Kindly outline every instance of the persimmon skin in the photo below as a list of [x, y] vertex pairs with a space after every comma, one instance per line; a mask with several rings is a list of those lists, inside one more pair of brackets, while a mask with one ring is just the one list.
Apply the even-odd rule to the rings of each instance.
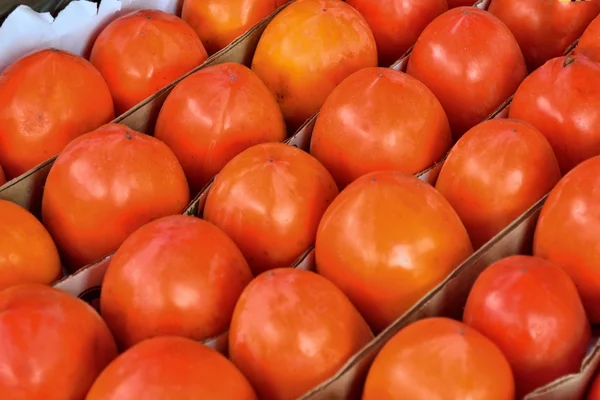
[[600, 211], [597, 206], [600, 199], [597, 188], [600, 183], [600, 156], [596, 156], [578, 165], [565, 175], [551, 191], [540, 213], [534, 236], [533, 255], [543, 258], [559, 266], [567, 272], [576, 285], [590, 321], [594, 325], [600, 323], [600, 255], [597, 251], [597, 244], [600, 239]]
[[343, 1], [335, 0], [303, 0], [293, 2], [279, 13], [267, 26], [258, 43], [252, 62], [252, 69], [274, 94], [281, 108], [289, 129], [293, 131], [318, 110], [332, 90], [345, 78], [359, 69], [377, 66], [377, 51], [374, 37], [366, 21], [357, 11]]
[[461, 219], [467, 230], [474, 248], [479, 248], [549, 192], [560, 179], [561, 174], [557, 159], [548, 141], [536, 128], [524, 121], [500, 118], [486, 121], [473, 127], [462, 136], [450, 151], [439, 174], [435, 187], [450, 203]]
[[85, 400], [117, 400], [132, 399], [155, 400], [233, 399], [238, 400], [257, 400], [255, 393], [245, 377], [223, 356], [212, 349], [190, 339], [174, 336], [163, 336], [143, 341], [117, 357], [100, 375], [86, 396]]
[[539, 257], [525, 256], [512, 256], [499, 260], [490, 266], [479, 275], [469, 294], [464, 311], [463, 321], [493, 341], [502, 351], [511, 365], [515, 378], [517, 398], [522, 398], [530, 392], [563, 376], [579, 371], [590, 341], [591, 329], [575, 285], [566, 272], [559, 267]]
[[7, 182], [6, 177], [3, 170], [1, 166], [0, 167], [0, 186], [4, 185]]
[[0, 200], [0, 291], [14, 285], [29, 283], [51, 284], [62, 276], [62, 268], [58, 251], [49, 233], [36, 217], [20, 206], [5, 200]]
[[[600, 106], [600, 93], [595, 89], [600, 83], [600, 65], [581, 54], [559, 57], [550, 60], [530, 74], [517, 89], [509, 108], [509, 118], [521, 119], [535, 126], [549, 141], [558, 160], [563, 176], [582, 161], [600, 154], [600, 130], [595, 128], [600, 122], [600, 115], [597, 111]], [[574, 103], [579, 106], [573, 108]]]
[[575, 54], [582, 54], [591, 60], [596, 62], [600, 62], [600, 17], [596, 17], [587, 27], [581, 36], [577, 45], [574, 51]]
[[145, 223], [164, 216], [181, 213], [189, 201], [189, 188], [183, 170], [175, 156], [167, 146], [156, 138], [134, 131], [122, 124], [108, 124], [71, 142], [56, 159], [49, 173], [44, 189], [42, 201], [42, 221], [54, 239], [66, 265], [72, 272], [115, 251], [130, 234]]
[[352, 74], [333, 90], [322, 107], [316, 121], [311, 138], [310, 151], [331, 173], [339, 187], [343, 188], [364, 174], [382, 170], [394, 170], [411, 174], [415, 174], [424, 170], [441, 160], [452, 145], [452, 136], [448, 120], [440, 103], [426, 86], [407, 74], [387, 68], [365, 68]]
[[110, 91], [102, 76], [91, 63], [81, 57], [57, 49], [46, 49], [25, 56], [13, 63], [0, 73], [0, 164], [9, 180], [21, 175], [57, 154], [72, 140], [85, 133], [111, 121], [115, 115]]
[[355, 8], [367, 21], [375, 37], [379, 59], [379, 66], [388, 67], [401, 57], [416, 41], [418, 37], [427, 25], [436, 17], [448, 10], [448, 3], [444, 0], [394, 0], [390, 1], [374, 0], [345, 0], [348, 4]]
[[444, 197], [431, 186], [413, 176], [393, 171], [379, 171], [362, 176], [346, 187], [330, 205], [320, 222], [315, 243], [316, 270], [330, 280], [344, 292], [365, 318], [375, 332], [383, 330], [409, 309], [423, 296], [432, 289], [473, 252], [467, 232], [456, 213]]
[[[526, 64], [517, 42], [510, 30], [497, 18], [486, 11], [473, 7], [458, 7], [448, 11], [433, 20], [424, 30], [413, 47], [407, 66], [407, 73], [424, 83], [434, 94], [443, 106], [456, 141], [468, 130], [483, 120], [514, 93], [527, 74]], [[488, 39], [494, 37], [493, 42]]]
[[599, 375], [596, 375], [594, 379], [591, 387], [587, 397], [587, 400], [600, 400], [600, 380]]
[[96, 311], [85, 302], [69, 294], [45, 285], [37, 284], [22, 284], [0, 291], [0, 392], [3, 400], [41, 399], [48, 400], [82, 400], [98, 375], [117, 355], [117, 348], [108, 328]]
[[249, 69], [242, 64], [232, 63], [224, 63], [203, 69], [186, 78], [173, 89], [163, 104], [157, 120], [154, 136], [167, 144], [175, 154], [182, 165], [193, 193], [197, 193], [235, 156], [244, 150], [254, 145], [265, 142], [280, 142], [286, 138], [286, 129], [282, 113], [272, 94], [260, 79]]
[[137, 10], [122, 16], [114, 20], [101, 31], [93, 46], [89, 60], [100, 72], [106, 81], [114, 100], [115, 110], [118, 115], [122, 114], [170, 83], [204, 62], [208, 56], [204, 46], [191, 27], [177, 16], [158, 10]]
[[[212, 224], [193, 216], [175, 215], [155, 220], [138, 229], [124, 241], [111, 260], [103, 281], [100, 302], [101, 313], [113, 333], [121, 349], [126, 349], [148, 338], [159, 336], [176, 335], [200, 341], [214, 337], [227, 331], [236, 301], [244, 288], [252, 278], [252, 274], [242, 254], [229, 237]], [[180, 301], [182, 291], [191, 301]]]
[[270, 269], [289, 267], [314, 243], [317, 228], [324, 212], [338, 193], [338, 189], [328, 170], [313, 157], [298, 148], [282, 143], [263, 143], [247, 149], [231, 160], [216, 177], [209, 191], [204, 209], [204, 219], [216, 225], [232, 238], [246, 258], [251, 269], [255, 275]]
[[[229, 45], [232, 41], [246, 32], [257, 23], [277, 9], [279, 5], [277, 0], [184, 0], [182, 8], [182, 19], [192, 27], [204, 45], [209, 55], [213, 54]], [[284, 4], [284, 0], [278, 2]]]
[[513, 400], [515, 391], [513, 376], [508, 362], [498, 347], [483, 335], [463, 323], [446, 318], [425, 318], [409, 325], [398, 332], [387, 342], [376, 357], [368, 373], [363, 393], [362, 400], [429, 400], [433, 398], [443, 400], [469, 399], [476, 400]]
[[303, 270], [287, 268], [279, 268], [260, 274], [247, 286], [236, 305], [229, 334], [229, 352], [232, 362], [245, 374], [262, 400], [281, 400], [296, 399], [337, 372], [349, 358], [372, 339], [373, 335], [365, 321], [343, 293], [333, 284], [318, 274]]

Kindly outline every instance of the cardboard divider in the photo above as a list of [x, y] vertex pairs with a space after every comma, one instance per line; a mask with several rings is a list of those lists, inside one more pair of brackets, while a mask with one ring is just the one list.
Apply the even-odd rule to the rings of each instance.
[[[112, 122], [124, 124], [137, 131], [147, 134], [152, 135], [157, 116], [164, 101], [173, 88], [186, 77], [207, 67], [228, 62], [234, 62], [243, 64], [249, 67], [258, 42], [264, 30], [268, 24], [277, 14], [292, 2], [282, 6], [267, 17], [255, 25], [244, 34], [235, 40], [228, 46], [210, 57], [202, 64], [166, 86], [131, 109], [116, 118]], [[7, 182], [0, 187], [0, 198], [18, 204], [39, 216], [44, 183], [56, 156], [40, 164], [29, 171]]]

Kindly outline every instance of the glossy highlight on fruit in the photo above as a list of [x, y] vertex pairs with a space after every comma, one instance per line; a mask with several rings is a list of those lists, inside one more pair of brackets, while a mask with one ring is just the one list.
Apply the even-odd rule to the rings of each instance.
[[25, 56], [16, 61], [0, 73], [0, 163], [8, 180], [17, 177], [59, 153], [72, 140], [85, 133], [111, 121], [114, 117], [113, 101], [108, 87], [102, 76], [91, 63], [83, 58], [61, 50], [45, 49]]
[[145, 339], [157, 336], [174, 335], [185, 337], [199, 341], [211, 338], [227, 331], [236, 302], [243, 289], [252, 280], [252, 275], [243, 255], [228, 236], [212, 224], [193, 216], [175, 215], [158, 219], [143, 226], [130, 235], [119, 248], [110, 262], [103, 281], [100, 302], [101, 313], [114, 335], [121, 349], [126, 349]]
[[192, 28], [180, 18], [159, 10], [138, 10], [127, 14], [114, 20], [105, 27], [96, 40], [91, 52], [90, 61], [100, 72], [106, 81], [113, 98], [117, 114], [122, 114], [157, 91], [204, 62], [208, 56], [203, 45]]
[[353, 8], [344, 2], [337, 0], [300, 0], [292, 3], [280, 12], [269, 24], [260, 38], [252, 62], [252, 69], [274, 94], [282, 110], [289, 129], [294, 130], [319, 109], [331, 91], [345, 78], [359, 69], [377, 66], [377, 51], [374, 37], [365, 19]]
[[272, 94], [256, 74], [242, 64], [232, 63], [225, 63], [203, 69], [186, 78], [173, 89], [163, 104], [155, 126], [154, 136], [167, 144], [175, 154], [182, 165], [193, 193], [197, 193], [235, 156], [249, 147], [264, 142], [280, 142], [286, 138], [286, 129], [281, 110]]
[[396, 400], [426, 400], [437, 399], [452, 400], [459, 399], [482, 400], [513, 400], [515, 397], [513, 376], [508, 362], [498, 347], [486, 337], [463, 323], [446, 318], [425, 318], [409, 325], [398, 332], [384, 346], [376, 357], [368, 373], [363, 393], [362, 400], [379, 400], [383, 399]]
[[344, 189], [328, 208], [319, 225], [315, 246], [317, 271], [336, 285], [344, 292], [365, 318], [374, 331], [379, 332], [392, 323], [439, 283], [473, 252], [467, 233], [458, 216], [444, 197], [428, 184], [410, 175], [392, 171], [381, 171], [362, 176]]
[[561, 177], [560, 169], [552, 148], [544, 136], [530, 124], [519, 120], [500, 118], [486, 121], [477, 125], [465, 133], [452, 148], [444, 163], [435, 185], [436, 189], [450, 202], [468, 231], [473, 246], [477, 249], [487, 242], [551, 190]]
[[561, 377], [579, 371], [591, 337], [590, 326], [575, 285], [566, 272], [559, 267], [541, 258], [529, 256], [511, 256], [496, 262], [487, 268], [477, 279], [471, 290], [465, 307], [463, 321], [494, 342], [502, 351], [511, 365], [515, 377], [517, 398], [521, 398], [532, 391]]
[[3, 400], [43, 399], [80, 400], [84, 397], [98, 375], [117, 355], [117, 348], [108, 328], [94, 309], [84, 302], [62, 291], [41, 284], [23, 284], [0, 291], [0, 392]]
[[121, 124], [108, 124], [71, 142], [56, 159], [49, 173], [44, 189], [42, 203], [42, 221], [54, 239], [66, 265], [74, 272], [85, 265], [98, 260], [116, 250], [131, 233], [144, 224], [160, 217], [181, 213], [189, 200], [189, 191], [183, 170], [172, 151], [158, 139], [132, 130]]
[[487, 12], [474, 7], [459, 7], [450, 10], [433, 20], [425, 29], [416, 42], [408, 62], [407, 73], [424, 83], [433, 93], [441, 103], [448, 117], [455, 139], [483, 120], [514, 93], [527, 74], [524, 58], [512, 33], [499, 19]]
[[247, 286], [236, 305], [229, 334], [229, 353], [232, 361], [248, 379], [262, 400], [285, 400], [298, 398], [317, 385], [334, 375], [350, 357], [370, 341], [373, 336], [367, 324], [345, 295], [333, 284], [321, 276], [309, 271], [287, 268], [281, 268], [261, 273]]
[[257, 400], [255, 393], [246, 379], [229, 360], [214, 350], [190, 339], [173, 336], [164, 336], [143, 341], [117, 357], [100, 375], [85, 398], [87, 400], [119, 400], [132, 399], [155, 400], [182, 400], [203, 399], [236, 400]]
[[29, 283], [51, 284], [62, 276], [61, 262], [57, 249], [49, 233], [35, 216], [17, 204], [4, 200], [0, 200], [0, 291], [14, 285]]
[[572, 56], [555, 58], [547, 62], [528, 76], [516, 91], [509, 109], [509, 118], [521, 119], [535, 126], [549, 141], [557, 158], [563, 175], [578, 164], [589, 158], [600, 154], [600, 130], [596, 128], [600, 123], [600, 115], [597, 110], [600, 106], [600, 92], [596, 89], [600, 83], [600, 65], [581, 54]]
[[436, 17], [448, 10], [448, 3], [444, 0], [345, 0], [348, 4], [355, 8], [367, 21], [375, 37], [380, 66], [385, 67], [389, 66], [401, 57], [416, 41], [418, 37], [428, 24]]
[[295, 147], [281, 143], [264, 143], [252, 147], [244, 151], [230, 161], [215, 179], [209, 191], [204, 209], [204, 218], [224, 231], [236, 244], [242, 252], [254, 274], [275, 268], [290, 267], [314, 242], [318, 225], [324, 212], [338, 193], [338, 189], [331, 175], [314, 157]]
[[373, 67], [360, 70], [351, 75], [332, 91], [320, 111], [311, 138], [310, 151], [331, 173], [341, 189], [362, 175], [375, 171], [392, 170], [413, 174], [423, 171], [442, 159], [453, 143], [447, 117], [440, 103], [426, 86], [408, 74], [390, 69]]
[[229, 45], [232, 41], [243, 34], [257, 23], [271, 14], [279, 6], [277, 0], [184, 0], [182, 8], [181, 18], [192, 27], [204, 45], [209, 55], [213, 54]]
[[600, 239], [600, 209], [596, 206], [600, 200], [600, 194], [596, 189], [600, 183], [600, 155], [582, 163], [564, 176], [550, 193], [541, 211], [536, 228], [534, 238], [533, 254], [550, 261], [565, 270], [573, 280], [581, 297], [589, 319], [592, 324], [600, 324], [600, 255], [597, 250], [597, 244]]
[[513, 33], [522, 51], [530, 71], [534, 71], [548, 60], [560, 56], [576, 39], [580, 37], [588, 25], [600, 12], [600, 1], [596, 0], [576, 1], [530, 0], [494, 0], [490, 3], [488, 11], [500, 19]]

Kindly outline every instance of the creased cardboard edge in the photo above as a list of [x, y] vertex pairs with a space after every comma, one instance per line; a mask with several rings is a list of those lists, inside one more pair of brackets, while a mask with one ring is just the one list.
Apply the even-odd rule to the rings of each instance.
[[[292, 0], [277, 9], [267, 17], [256, 24], [226, 47], [208, 58], [205, 62], [162, 88], [129, 110], [115, 118], [111, 123], [122, 123], [127, 125], [132, 129], [148, 134], [152, 134], [156, 117], [165, 99], [172, 89], [185, 78], [196, 72], [207, 67], [227, 62], [234, 59], [238, 60], [242, 57], [243, 64], [249, 64], [259, 39], [269, 22], [281, 11], [296, 0]], [[53, 156], [25, 173], [8, 181], [0, 187], [0, 199], [9, 200], [30, 210], [31, 201], [36, 199], [27, 198], [23, 199], [25, 192], [41, 191], [37, 188], [28, 189], [33, 181], [46, 178], [47, 172], [57, 157]], [[144, 121], [140, 121], [141, 117], [146, 117]]]

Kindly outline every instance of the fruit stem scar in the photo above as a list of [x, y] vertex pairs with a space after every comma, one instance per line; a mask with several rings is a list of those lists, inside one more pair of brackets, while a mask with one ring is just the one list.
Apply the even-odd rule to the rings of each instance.
[[130, 132], [127, 132], [126, 131], [125, 136], [127, 140], [131, 140], [132, 138], [130, 134], [128, 133]]
[[50, 48], [49, 50], [52, 52], [59, 52], [60, 50], [56, 48]]
[[575, 58], [571, 57], [567, 57], [563, 64], [563, 67], [565, 67], [574, 62], [575, 60]]
[[380, 73], [379, 72], [378, 77], [382, 78], [380, 77], [383, 77], [383, 75], [384, 74]]
[[372, 182], [376, 182], [376, 178], [374, 177], [372, 178], [371, 179]]
[[236, 80], [234, 76], [230, 76], [230, 80], [233, 81], [235, 81]]

